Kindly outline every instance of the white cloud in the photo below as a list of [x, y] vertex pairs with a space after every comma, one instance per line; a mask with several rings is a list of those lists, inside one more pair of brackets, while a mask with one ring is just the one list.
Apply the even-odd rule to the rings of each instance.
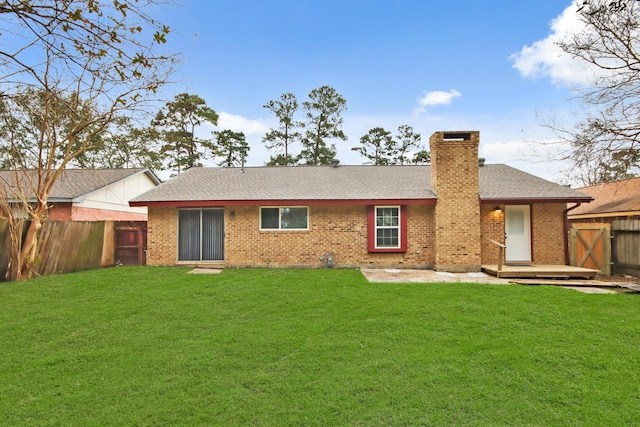
[[526, 158], [531, 158], [531, 143], [523, 140], [514, 140], [516, 139], [508, 141], [483, 143], [480, 152], [480, 156], [486, 158], [490, 161], [509, 164], [521, 161]]
[[549, 77], [556, 84], [575, 84], [586, 85], [593, 81], [596, 71], [594, 67], [582, 61], [573, 58], [561, 50], [556, 44], [563, 39], [584, 30], [585, 26], [578, 18], [577, 9], [577, 2], [572, 2], [571, 6], [567, 7], [559, 16], [552, 20], [550, 24], [551, 34], [544, 39], [536, 41], [530, 46], [525, 46], [518, 52], [508, 57], [513, 63], [513, 67], [517, 69], [523, 77], [531, 79]]
[[449, 92], [439, 91], [424, 92], [422, 97], [418, 101], [419, 106], [414, 109], [414, 114], [424, 113], [428, 110], [425, 109], [429, 106], [442, 105], [447, 105], [451, 104], [452, 100], [463, 95], [460, 92], [452, 88]]
[[270, 128], [261, 121], [249, 119], [245, 117], [224, 112], [219, 113], [218, 129], [229, 129], [238, 132], [238, 131], [242, 132], [246, 135], [257, 134], [265, 134]]
[[486, 158], [488, 164], [495, 163], [502, 163], [540, 177], [560, 183], [566, 183], [567, 179], [566, 173], [571, 166], [565, 161], [560, 159], [560, 154], [566, 150], [566, 146], [554, 138], [539, 137], [534, 140], [517, 138], [498, 140], [481, 141], [479, 156]]

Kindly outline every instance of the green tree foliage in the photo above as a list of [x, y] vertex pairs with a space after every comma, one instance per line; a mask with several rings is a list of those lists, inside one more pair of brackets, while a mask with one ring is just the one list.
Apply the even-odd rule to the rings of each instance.
[[411, 151], [412, 149], [421, 150], [421, 135], [415, 132], [411, 126], [405, 125], [400, 125], [396, 136], [392, 136], [390, 132], [380, 127], [373, 128], [365, 135], [360, 140], [360, 146], [351, 148], [352, 150], [358, 152], [370, 161], [366, 162], [378, 165], [400, 165], [412, 162], [417, 163], [424, 163], [424, 154], [422, 149], [419, 160], [415, 161], [417, 154]]
[[196, 136], [196, 129], [204, 124], [217, 125], [218, 115], [212, 108], [208, 107], [203, 99], [196, 95], [186, 93], [182, 93], [175, 96], [174, 100], [168, 102], [152, 121], [152, 126], [156, 128], [160, 134], [163, 143], [160, 152], [167, 159], [169, 168], [178, 173], [194, 166], [206, 155], [205, 149], [214, 150], [213, 140], [202, 138]]
[[298, 156], [293, 156], [289, 151], [290, 145], [300, 140], [302, 134], [295, 129], [301, 128], [302, 124], [295, 121], [294, 116], [299, 108], [299, 104], [295, 95], [291, 93], [286, 93], [281, 95], [280, 100], [271, 100], [263, 106], [274, 114], [278, 120], [279, 126], [277, 129], [270, 129], [262, 140], [265, 143], [268, 150], [278, 152], [275, 156], [271, 155], [268, 165], [289, 165], [296, 164], [298, 160]]
[[230, 167], [239, 166], [244, 166], [250, 147], [246, 141], [244, 133], [240, 132], [235, 132], [231, 130], [214, 131], [215, 138], [217, 142], [217, 146], [216, 155], [222, 157], [222, 160], [217, 164], [220, 166]]
[[[147, 15], [148, 6], [154, 6], [155, 0], [141, 2], [130, 0], [105, 1], [95, 0], [9, 0], [0, 2], [0, 29], [3, 41], [0, 51], [0, 91], [3, 100], [1, 149], [3, 166], [13, 170], [18, 182], [0, 183], [0, 209], [9, 222], [10, 234], [19, 233], [19, 223], [10, 210], [17, 202], [32, 220], [18, 250], [13, 245], [8, 279], [25, 279], [31, 275], [39, 242], [39, 233], [47, 216], [49, 194], [65, 168], [100, 140], [99, 136], [121, 115], [131, 115], [142, 110], [143, 106], [166, 81], [176, 59], [160, 50], [170, 29]], [[30, 126], [31, 130], [14, 131], [9, 128], [27, 117], [39, 126]], [[36, 167], [28, 180], [23, 173], [25, 167]], [[25, 139], [18, 139], [21, 131]]]
[[150, 127], [144, 128], [136, 127], [131, 118], [123, 115], [107, 130], [101, 133], [96, 144], [74, 160], [81, 169], [90, 168], [94, 169], [105, 168], [129, 168], [142, 167], [157, 171], [162, 168], [162, 159], [158, 143], [160, 136], [155, 129]]
[[413, 158], [411, 163], [418, 164], [429, 164], [430, 162], [430, 152], [424, 149], [422, 149], [417, 152]]
[[326, 85], [311, 91], [309, 95], [309, 101], [303, 102], [303, 107], [306, 112], [305, 133], [302, 139], [303, 150], [300, 155], [301, 159], [307, 164], [312, 165], [330, 164], [332, 159], [336, 156], [335, 144], [327, 145], [327, 139], [338, 139], [346, 141], [347, 137], [341, 129], [343, 122], [342, 114], [346, 109], [346, 100], [333, 88]]
[[351, 150], [358, 152], [364, 157], [368, 159], [367, 163], [377, 165], [384, 165], [393, 164], [395, 156], [397, 155], [397, 148], [394, 140], [390, 132], [380, 127], [369, 129], [368, 133], [360, 138], [360, 146], [354, 147]]
[[102, 135], [109, 124], [101, 120], [96, 103], [86, 102], [79, 98], [76, 93], [57, 93], [28, 86], [22, 93], [0, 99], [0, 157], [3, 169], [16, 170], [38, 169], [40, 168], [57, 169], [64, 163], [70, 164], [80, 161], [88, 150], [98, 149]]
[[559, 43], [560, 48], [574, 58], [599, 71], [592, 87], [582, 90], [580, 98], [585, 105], [586, 117], [572, 129], [564, 129], [550, 125], [570, 147], [560, 158], [571, 161], [573, 166], [568, 177], [585, 185], [590, 185], [627, 178], [636, 175], [640, 169], [640, 2], [633, 0], [581, 0], [578, 4], [578, 17], [585, 25], [582, 31], [566, 38]]
[[412, 154], [412, 149], [418, 150], [421, 149], [421, 135], [415, 132], [411, 126], [407, 125], [402, 125], [398, 127], [398, 133], [395, 138], [397, 154], [395, 158], [395, 163], [401, 165], [409, 163], [415, 159], [415, 153]]

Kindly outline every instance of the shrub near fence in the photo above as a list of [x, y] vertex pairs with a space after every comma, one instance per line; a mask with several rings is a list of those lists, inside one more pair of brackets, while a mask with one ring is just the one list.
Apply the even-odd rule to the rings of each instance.
[[[65, 273], [99, 268], [104, 266], [113, 265], [113, 222], [47, 221], [43, 226], [40, 237], [41, 243], [36, 259], [36, 266], [35, 271], [37, 275], [47, 275]], [[9, 257], [9, 235], [7, 221], [0, 219], [0, 242], [2, 250], [0, 254], [0, 281], [5, 280]]]

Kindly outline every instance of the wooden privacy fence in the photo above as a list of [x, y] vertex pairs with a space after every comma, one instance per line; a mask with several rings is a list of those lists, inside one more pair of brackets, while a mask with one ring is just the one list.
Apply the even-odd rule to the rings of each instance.
[[10, 256], [10, 235], [7, 221], [0, 218], [0, 282], [5, 278]]
[[[37, 275], [50, 275], [98, 268], [116, 265], [144, 265], [146, 249], [146, 222], [127, 222], [99, 221], [87, 222], [73, 221], [47, 221], [43, 226], [40, 237], [41, 243], [36, 258], [36, 266], [35, 270]], [[9, 259], [9, 234], [6, 220], [0, 219], [0, 281], [5, 280]]]
[[40, 275], [47, 275], [84, 270], [95, 269], [112, 264], [112, 259], [107, 258], [103, 261], [103, 245], [108, 244], [109, 236], [105, 236], [105, 222], [45, 222], [41, 234], [41, 243], [36, 260], [36, 272]]
[[640, 220], [636, 219], [626, 219], [622, 220], [614, 220], [611, 225], [613, 237], [612, 245], [613, 269], [614, 274], [628, 274], [633, 276], [640, 277]]

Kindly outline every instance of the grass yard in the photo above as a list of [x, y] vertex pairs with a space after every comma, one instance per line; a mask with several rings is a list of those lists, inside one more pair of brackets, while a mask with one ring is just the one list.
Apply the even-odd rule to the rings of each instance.
[[559, 288], [465, 284], [369, 284], [357, 270], [230, 269], [219, 275], [189, 275], [184, 268], [118, 268], [42, 278], [24, 283], [0, 283], [0, 423], [4, 425], [162, 425], [276, 426], [480, 425], [627, 426], [640, 425], [640, 295], [589, 295]]

